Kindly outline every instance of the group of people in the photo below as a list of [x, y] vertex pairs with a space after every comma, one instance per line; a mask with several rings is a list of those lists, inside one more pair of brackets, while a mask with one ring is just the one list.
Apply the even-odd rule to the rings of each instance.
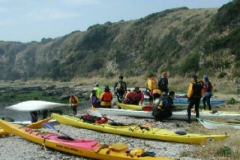
[[[147, 80], [146, 94], [149, 96], [149, 103], [153, 106], [153, 110], [152, 114], [156, 121], [161, 121], [171, 116], [172, 116], [172, 111], [175, 107], [173, 101], [175, 95], [175, 91], [169, 91], [168, 84], [169, 84], [166, 72], [163, 72], [158, 82], [154, 79], [154, 75], [152, 73]], [[211, 110], [211, 105], [210, 100], [212, 95], [213, 87], [212, 83], [209, 80], [208, 76], [206, 75], [203, 76], [203, 81], [198, 81], [196, 74], [191, 76], [191, 81], [188, 88], [187, 95], [188, 100], [189, 104], [187, 109], [188, 117], [188, 122], [191, 123], [191, 109], [195, 106], [196, 117], [199, 117], [199, 106], [202, 97], [203, 99], [204, 110], [208, 105], [208, 109]], [[127, 84], [123, 80], [123, 76], [119, 76], [119, 81], [115, 83], [113, 89], [118, 101], [122, 103], [130, 104], [141, 105], [144, 100], [144, 94], [138, 86], [129, 90], [127, 90]], [[110, 90], [109, 86], [105, 86], [104, 91], [101, 89], [97, 83], [95, 83], [94, 87], [90, 96], [90, 99], [93, 107], [97, 108], [102, 107], [107, 108], [111, 108], [112, 105], [113, 95]], [[77, 96], [73, 95], [69, 99], [69, 103], [73, 111], [73, 115], [77, 115], [77, 108], [79, 104], [79, 100]], [[30, 112], [32, 122], [36, 122], [38, 119], [38, 115], [37, 111]], [[43, 118], [47, 118], [47, 110], [43, 110]]]

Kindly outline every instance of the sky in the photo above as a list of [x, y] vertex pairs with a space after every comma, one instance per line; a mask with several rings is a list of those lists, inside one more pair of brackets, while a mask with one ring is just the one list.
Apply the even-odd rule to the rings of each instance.
[[103, 24], [107, 22], [118, 22], [122, 20], [126, 21], [138, 19], [145, 17], [150, 14], [178, 7], [188, 7], [189, 9], [200, 8], [219, 8], [223, 5], [231, 1], [232, 0], [0, 0], [0, 41], [8, 41], [27, 42], [36, 41], [40, 42], [42, 38], [57, 38], [78, 30], [82, 31], [86, 31], [88, 27], [97, 24]]

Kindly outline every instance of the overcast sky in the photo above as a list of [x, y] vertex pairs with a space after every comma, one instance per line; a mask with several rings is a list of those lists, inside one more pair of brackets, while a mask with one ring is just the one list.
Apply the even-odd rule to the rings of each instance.
[[97, 24], [103, 24], [108, 21], [113, 22], [117, 22], [121, 20], [127, 21], [141, 18], [153, 13], [162, 11], [168, 9], [185, 6], [191, 9], [194, 8], [218, 8], [227, 3], [231, 0], [0, 0], [0, 40], [7, 41], [18, 41], [22, 42], [41, 41], [42, 38], [54, 38], [65, 35], [77, 30], [86, 31], [88, 27]]

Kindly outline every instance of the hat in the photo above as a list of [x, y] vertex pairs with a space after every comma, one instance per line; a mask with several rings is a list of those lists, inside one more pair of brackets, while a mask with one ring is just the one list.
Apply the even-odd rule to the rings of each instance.
[[197, 79], [197, 76], [195, 74], [191, 76], [191, 78], [196, 79]]
[[123, 79], [123, 76], [119, 76], [119, 79]]
[[110, 90], [109, 86], [106, 86], [105, 89], [105, 91], [109, 91]]
[[139, 90], [139, 87], [137, 86], [136, 85], [135, 90]]
[[208, 79], [208, 75], [204, 75], [203, 77], [204, 79]]
[[132, 93], [135, 89], [136, 88], [131, 88], [130, 90]]

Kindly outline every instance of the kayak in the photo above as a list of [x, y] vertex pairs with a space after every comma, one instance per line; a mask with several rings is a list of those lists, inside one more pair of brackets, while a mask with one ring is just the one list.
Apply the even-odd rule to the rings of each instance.
[[[28, 125], [26, 126], [29, 128], [35, 129], [39, 129], [43, 127], [43, 123], [49, 122], [52, 118], [53, 117], [49, 117], [49, 118], [42, 120], [38, 121], [35, 123], [31, 123]], [[0, 137], [5, 135], [9, 135], [10, 133], [5, 131], [4, 129], [0, 129]], [[13, 124], [14, 126], [14, 122], [10, 122]]]
[[[126, 104], [118, 102], [115, 102], [116, 105], [124, 109], [141, 110], [146, 110], [144, 111], [151, 110], [151, 105], [146, 105], [146, 104], [145, 102], [143, 106], [141, 105]], [[189, 103], [188, 102], [186, 98], [174, 98], [174, 102], [173, 100], [175, 106], [179, 109], [187, 109]], [[214, 107], [220, 106], [224, 104], [227, 101], [225, 100], [219, 100], [213, 99], [211, 102], [211, 106]], [[200, 105], [203, 106], [202, 102], [201, 101]]]
[[6, 132], [2, 129], [0, 129], [0, 137], [6, 135], [10, 134]]
[[[154, 118], [151, 111], [139, 111], [127, 109], [114, 109], [100, 108], [95, 109], [100, 113], [104, 115], [108, 115], [127, 116], [138, 117], [147, 118]], [[211, 111], [203, 110], [199, 112], [201, 118], [208, 119], [215, 119], [213, 118], [220, 119], [240, 119], [240, 112], [234, 112], [216, 111], [217, 112]], [[167, 119], [183, 120], [187, 120], [188, 119], [187, 112], [186, 110], [182, 110], [180, 111], [174, 111], [172, 112], [172, 116]], [[196, 119], [196, 114], [194, 110], [192, 110], [191, 117], [191, 119]]]
[[[29, 125], [33, 123], [30, 121], [15, 121], [11, 123], [23, 125]], [[57, 121], [55, 119], [51, 119], [50, 121], [49, 119], [49, 123], [53, 123]]]
[[45, 101], [37, 100], [28, 100], [30, 101], [26, 101], [15, 104], [5, 108], [6, 109], [20, 111], [25, 112], [36, 111], [48, 109], [52, 109], [58, 107], [69, 106], [69, 104], [58, 103]]
[[233, 123], [229, 123], [219, 122], [207, 120], [201, 118], [197, 118], [198, 120], [205, 128], [210, 129], [226, 128], [229, 128], [240, 129], [240, 124]]
[[[188, 107], [188, 98], [181, 98], [177, 97], [173, 99], [173, 102], [175, 106], [184, 107]], [[217, 99], [211, 98], [210, 101], [210, 103], [212, 107], [217, 107], [222, 105], [226, 103], [224, 102], [227, 102], [227, 100], [221, 99]], [[201, 106], [203, 107], [203, 102], [201, 98], [200, 105]]]
[[[67, 135], [63, 134], [57, 134], [49, 132], [43, 132], [31, 129], [27, 127], [21, 127], [21, 125], [14, 124], [1, 120], [0, 121], [0, 126], [6, 131], [41, 145], [42, 146], [52, 148], [60, 151], [65, 152], [76, 155], [86, 157], [97, 159], [108, 160], [118, 159], [119, 160], [126, 160], [130, 159], [135, 160], [171, 160], [170, 158], [158, 157], [153, 155], [153, 156], [147, 155], [153, 152], [148, 152], [143, 149], [140, 150], [140, 148], [129, 151], [127, 145], [123, 143], [116, 143], [112, 145], [105, 144], [101, 144], [99, 141], [90, 139], [76, 138], [72, 138]], [[137, 151], [142, 151], [142, 153], [137, 154], [136, 150]]]
[[122, 135], [127, 136], [141, 138], [150, 139], [154, 139], [163, 141], [174, 142], [182, 143], [195, 144], [199, 144], [207, 142], [222, 140], [228, 137], [227, 135], [215, 135], [197, 134], [193, 134], [187, 133], [180, 131], [176, 131], [176, 132], [159, 128], [155, 128], [150, 126], [149, 124], [137, 125], [125, 124], [113, 122], [114, 123], [92, 123], [84, 122], [84, 120], [73, 116], [54, 114], [53, 112], [52, 117], [54, 118], [60, 123], [77, 127], [89, 129], [98, 131], [103, 132]]

